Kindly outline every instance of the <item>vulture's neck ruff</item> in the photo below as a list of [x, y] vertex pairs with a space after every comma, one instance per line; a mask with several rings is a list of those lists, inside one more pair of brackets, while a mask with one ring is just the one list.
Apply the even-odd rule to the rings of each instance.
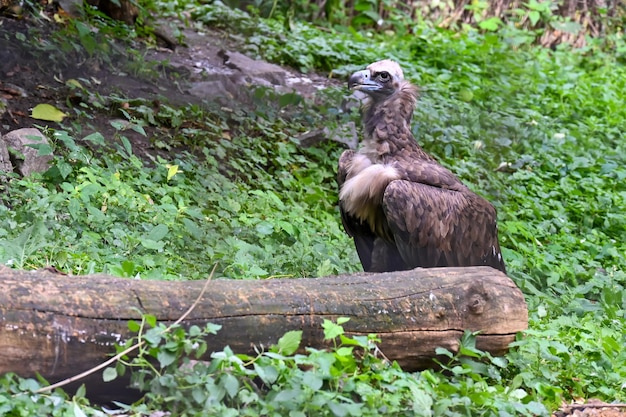
[[[349, 88], [360, 91], [368, 95], [362, 107], [363, 116], [364, 136], [362, 153], [367, 154], [373, 162], [386, 154], [393, 154], [403, 149], [421, 151], [410, 130], [410, 123], [417, 100], [417, 88], [408, 81], [404, 80], [403, 73], [397, 63], [389, 60], [385, 60], [369, 65], [366, 70], [356, 72], [349, 78]], [[392, 137], [392, 142], [388, 141]]]
[[341, 188], [339, 197], [346, 211], [361, 221], [368, 223], [370, 228], [377, 233], [389, 236], [389, 232], [381, 221], [380, 208], [384, 192], [389, 183], [400, 178], [400, 174], [393, 164], [385, 163], [386, 157], [404, 150], [412, 153], [421, 151], [410, 131], [410, 122], [417, 99], [417, 88], [403, 78], [403, 73], [396, 62], [385, 60], [369, 65], [366, 70], [356, 72], [349, 78], [349, 88], [365, 92], [368, 96], [363, 107], [364, 138], [361, 149], [348, 166], [346, 181]]
[[[388, 140], [390, 134], [394, 135], [394, 141], [396, 145], [402, 145], [409, 146], [417, 144], [410, 130], [410, 124], [414, 108], [417, 101], [417, 88], [408, 81], [401, 80], [393, 93], [382, 100], [371, 97], [369, 101], [363, 106], [363, 113], [364, 139], [366, 146], [375, 143], [380, 144]], [[394, 131], [390, 133], [389, 128], [394, 126]]]

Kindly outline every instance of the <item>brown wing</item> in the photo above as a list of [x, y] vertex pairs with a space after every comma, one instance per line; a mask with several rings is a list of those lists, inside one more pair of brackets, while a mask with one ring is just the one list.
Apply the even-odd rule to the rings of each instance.
[[410, 268], [420, 267], [467, 266], [489, 265], [506, 273], [497, 237], [496, 214], [495, 208], [488, 202], [465, 187], [461, 187], [457, 190], [436, 187], [426, 184], [404, 180], [398, 180], [390, 183], [385, 192], [383, 200], [383, 210], [401, 256]]
[[[339, 205], [342, 223], [346, 231], [354, 240], [356, 249], [364, 271], [369, 272], [381, 272], [408, 269], [396, 247], [394, 242], [382, 238], [375, 235], [367, 223], [361, 221], [345, 211], [340, 200]], [[355, 152], [351, 150], [348, 150], [343, 152], [339, 160], [337, 177], [338, 189], [340, 190], [347, 177], [347, 171]], [[383, 216], [382, 207], [380, 211], [380, 216]]]

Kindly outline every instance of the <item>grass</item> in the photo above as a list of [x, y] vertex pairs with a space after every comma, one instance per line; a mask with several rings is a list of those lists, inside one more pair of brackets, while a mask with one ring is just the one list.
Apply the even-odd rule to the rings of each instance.
[[[319, 70], [341, 75], [385, 56], [400, 60], [407, 76], [424, 88], [413, 120], [416, 139], [471, 187], [497, 205], [502, 248], [510, 275], [524, 292], [529, 306], [530, 328], [505, 358], [494, 358], [474, 348], [471, 335], [466, 335], [460, 356], [450, 354], [442, 372], [405, 373], [371, 355], [375, 340], [348, 339], [337, 329], [326, 338], [337, 341], [334, 349], [300, 356], [277, 349], [249, 359], [228, 351], [216, 352], [202, 384], [207, 387], [192, 404], [183, 398], [170, 402], [152, 392], [136, 414], [157, 406], [200, 415], [211, 392], [211, 410], [250, 415], [543, 415], [575, 397], [626, 401], [623, 382], [626, 378], [626, 217], [626, 151], [623, 139], [625, 69], [618, 56], [594, 43], [581, 50], [510, 46], [506, 32], [482, 34], [472, 30], [454, 33], [420, 25], [412, 36], [387, 37], [382, 35], [321, 30], [299, 21], [290, 32], [279, 21], [265, 20], [215, 5], [189, 5], [197, 22], [237, 27], [246, 36], [248, 52], [308, 71]], [[139, 102], [127, 109], [127, 120], [139, 131], [148, 124], [178, 127], [178, 133], [164, 139], [166, 146], [186, 146], [190, 151], [149, 161], [136, 157], [121, 125], [114, 138], [115, 152], [109, 152], [98, 135], [82, 138], [70, 126], [49, 131], [56, 147], [55, 169], [43, 176], [12, 180], [6, 205], [0, 207], [0, 261], [16, 268], [32, 269], [49, 264], [73, 273], [107, 272], [118, 276], [167, 279], [200, 279], [219, 261], [219, 276], [237, 279], [316, 276], [359, 270], [358, 261], [349, 239], [342, 230], [336, 207], [335, 165], [342, 148], [329, 142], [312, 149], [300, 149], [294, 139], [301, 131], [333, 121], [345, 122], [338, 110], [341, 92], [331, 93], [321, 107], [283, 99], [284, 109], [267, 103], [278, 102], [271, 92], [259, 90], [254, 111], [163, 107], [156, 114]], [[6, 398], [31, 389], [37, 382], [4, 376], [0, 407], [8, 407]], [[51, 410], [83, 408], [84, 399], [45, 399]], [[258, 394], [245, 381], [261, 377], [270, 391]], [[27, 396], [18, 396], [18, 411], [31, 407]], [[167, 364], [161, 364], [174, 379], [183, 377]], [[205, 334], [198, 330], [193, 334], [178, 334], [179, 341]], [[324, 371], [317, 374], [302, 371], [302, 364]], [[327, 409], [314, 408], [319, 401], [331, 402]], [[195, 120], [193, 125], [184, 123], [187, 114]]]

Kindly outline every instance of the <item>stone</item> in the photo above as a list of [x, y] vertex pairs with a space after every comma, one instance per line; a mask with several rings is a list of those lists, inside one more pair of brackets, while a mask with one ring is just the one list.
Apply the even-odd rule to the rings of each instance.
[[344, 125], [339, 125], [331, 127], [327, 126], [323, 128], [306, 132], [297, 137], [299, 145], [304, 148], [316, 146], [321, 142], [329, 140], [344, 144], [350, 149], [356, 149], [358, 145], [358, 135], [354, 122], [349, 122]]
[[232, 69], [239, 71], [250, 78], [249, 83], [257, 85], [281, 85], [286, 85], [287, 72], [280, 66], [263, 61], [251, 59], [242, 53], [223, 50], [220, 50], [217, 55], [224, 60], [224, 65]]
[[37, 128], [22, 128], [5, 134], [2, 139], [9, 152], [10, 160], [14, 166], [15, 171], [19, 173], [23, 176], [28, 176], [36, 172], [44, 172], [49, 169], [53, 158], [52, 154], [40, 155], [39, 150], [30, 145], [50, 145], [48, 140]]
[[7, 173], [13, 172], [13, 167], [10, 158], [6, 143], [3, 139], [2, 135], [0, 135], [0, 177], [2, 172]]

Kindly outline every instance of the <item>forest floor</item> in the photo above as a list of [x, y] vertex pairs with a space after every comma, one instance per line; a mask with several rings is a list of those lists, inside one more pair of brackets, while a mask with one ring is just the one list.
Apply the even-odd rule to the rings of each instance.
[[[76, 118], [72, 109], [97, 97], [122, 97], [130, 101], [138, 99], [150, 102], [157, 108], [162, 102], [172, 106], [197, 105], [208, 102], [217, 102], [224, 106], [244, 106], [250, 104], [251, 86], [263, 86], [275, 89], [281, 93], [294, 92], [305, 98], [314, 98], [316, 91], [332, 85], [341, 85], [340, 81], [316, 74], [302, 74], [292, 69], [249, 58], [236, 51], [242, 46], [227, 33], [209, 28], [198, 29], [186, 27], [180, 22], [160, 22], [162, 28], [178, 24], [184, 38], [183, 44], [154, 47], [139, 46], [143, 50], [134, 50], [141, 58], [139, 62], [122, 64], [129, 57], [118, 53], [109, 64], [92, 59], [81, 62], [69, 60], [60, 63], [55, 54], [47, 54], [44, 47], [27, 49], [15, 41], [15, 34], [20, 33], [28, 42], [51, 43], [44, 37], [50, 35], [56, 28], [45, 22], [35, 22], [24, 19], [18, 20], [0, 16], [0, 134], [21, 128], [42, 126], [42, 122], [31, 117], [31, 108], [40, 103], [51, 104], [70, 116], [64, 123]], [[110, 120], [123, 118], [121, 113], [111, 114], [110, 109], [104, 109], [100, 115], [91, 119], [83, 131], [84, 136], [95, 131], [109, 137], [116, 132]], [[149, 138], [156, 133], [150, 126], [145, 126], [146, 136], [129, 130], [124, 133], [132, 143], [134, 151], [139, 156], [154, 155], [162, 152], [151, 144]], [[74, 85], [68, 80], [76, 80], [82, 84], [88, 83], [88, 97], [77, 93]], [[142, 66], [132, 74], [122, 68]], [[36, 32], [42, 39], [33, 38], [33, 26]]]

